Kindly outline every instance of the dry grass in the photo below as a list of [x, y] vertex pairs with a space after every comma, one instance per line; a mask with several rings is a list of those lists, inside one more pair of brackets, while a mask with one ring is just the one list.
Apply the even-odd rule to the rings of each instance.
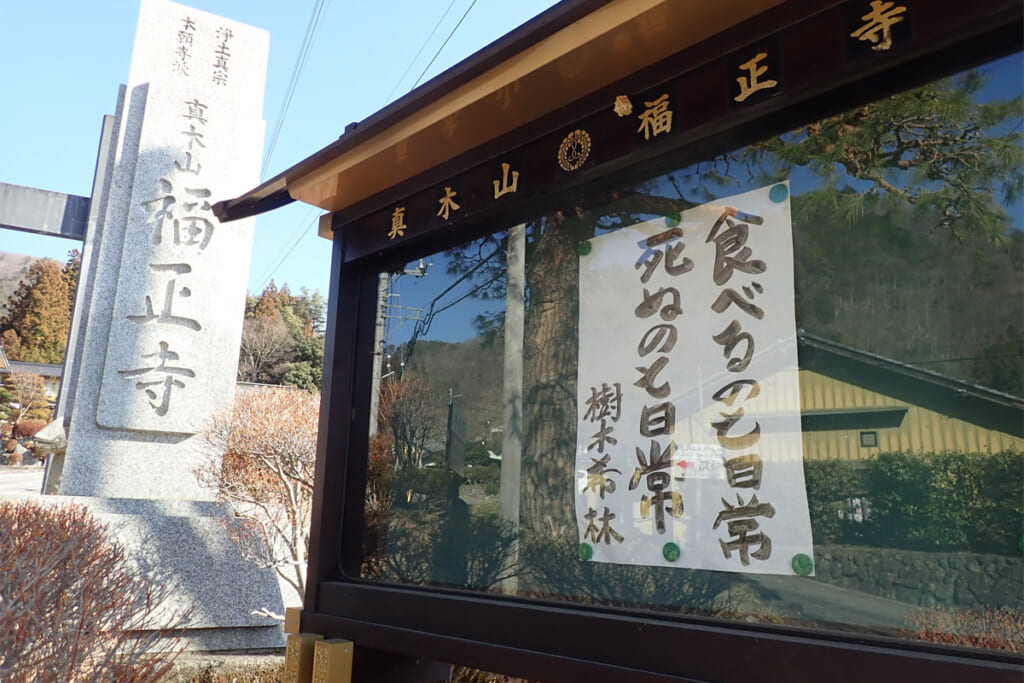
[[907, 627], [901, 632], [904, 637], [952, 645], [1024, 653], [1024, 612], [1006, 607], [990, 608], [924, 608], [912, 611], [906, 616]]
[[161, 679], [159, 683], [277, 683], [283, 680], [284, 672], [284, 652], [277, 654], [209, 654], [187, 653], [178, 658], [169, 672]]

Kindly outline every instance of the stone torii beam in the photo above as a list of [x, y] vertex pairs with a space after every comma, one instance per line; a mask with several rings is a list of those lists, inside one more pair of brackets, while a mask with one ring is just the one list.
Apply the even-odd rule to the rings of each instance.
[[100, 229], [99, 211], [109, 183], [112, 138], [114, 134], [114, 116], [103, 116], [94, 172], [91, 198], [0, 182], [0, 229], [11, 229], [29, 233], [82, 241], [80, 271], [65, 354], [65, 360], [54, 420], [62, 428], [55, 436], [55, 450], [47, 460], [42, 493], [56, 493], [63, 466], [64, 442], [80, 368], [83, 337], [88, 314], [88, 306], [84, 299], [91, 290], [95, 269], [93, 248]]
[[4, 183], [0, 183], [0, 228], [7, 228], [32, 233], [74, 239], [82, 242], [85, 238], [91, 200], [87, 197], [50, 191]]

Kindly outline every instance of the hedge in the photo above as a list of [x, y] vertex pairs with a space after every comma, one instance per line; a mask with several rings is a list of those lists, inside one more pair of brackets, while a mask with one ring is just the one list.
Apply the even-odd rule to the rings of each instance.
[[[1019, 555], [1024, 525], [1024, 455], [1016, 450], [990, 454], [944, 451], [937, 453], [893, 452], [881, 453], [863, 462], [809, 461], [804, 463], [809, 508], [815, 541], [859, 544], [915, 550], [952, 552], [959, 551]], [[855, 498], [864, 501], [864, 521], [850, 520], [852, 502]]]

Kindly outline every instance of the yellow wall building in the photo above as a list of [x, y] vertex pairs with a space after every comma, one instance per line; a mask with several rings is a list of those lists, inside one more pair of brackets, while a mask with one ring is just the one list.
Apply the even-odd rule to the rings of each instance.
[[804, 334], [800, 340], [800, 388], [804, 457], [809, 460], [831, 459], [862, 460], [880, 452], [903, 451], [939, 452], [948, 450], [975, 453], [993, 453], [1008, 449], [1024, 450], [1024, 400], [882, 357]]

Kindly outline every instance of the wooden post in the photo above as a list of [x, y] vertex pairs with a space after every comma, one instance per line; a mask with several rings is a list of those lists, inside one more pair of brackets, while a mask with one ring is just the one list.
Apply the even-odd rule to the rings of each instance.
[[314, 645], [314, 651], [312, 683], [351, 683], [354, 645], [351, 641], [339, 639], [317, 641]]
[[284, 683], [310, 683], [312, 675], [315, 643], [323, 639], [323, 635], [306, 633], [287, 634], [286, 655], [284, 677]]
[[300, 634], [300, 624], [302, 608], [300, 607], [287, 607], [285, 611], [284, 634]]

